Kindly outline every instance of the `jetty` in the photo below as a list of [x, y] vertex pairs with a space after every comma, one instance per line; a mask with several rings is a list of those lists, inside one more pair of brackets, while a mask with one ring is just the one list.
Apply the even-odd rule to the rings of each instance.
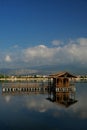
[[23, 93], [28, 94], [33, 93], [36, 94], [40, 93], [38, 94], [42, 93], [46, 93], [48, 89], [48, 86], [43, 84], [43, 82], [39, 83], [35, 82], [37, 83], [31, 82], [33, 83], [23, 82], [15, 82], [11, 83], [13, 82], [10, 82], [6, 83], [2, 83], [2, 94], [25, 94]]
[[5, 78], [0, 78], [0, 81], [39, 81], [37, 82], [42, 81], [48, 81], [48, 77], [5, 77], [7, 78], [3, 77]]

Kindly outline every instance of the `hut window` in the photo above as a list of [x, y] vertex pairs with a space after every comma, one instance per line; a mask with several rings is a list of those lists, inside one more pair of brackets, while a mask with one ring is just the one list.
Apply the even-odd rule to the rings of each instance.
[[57, 83], [62, 83], [62, 81], [59, 77], [57, 80]]
[[66, 78], [64, 78], [63, 81], [64, 84], [66, 84], [70, 81]]

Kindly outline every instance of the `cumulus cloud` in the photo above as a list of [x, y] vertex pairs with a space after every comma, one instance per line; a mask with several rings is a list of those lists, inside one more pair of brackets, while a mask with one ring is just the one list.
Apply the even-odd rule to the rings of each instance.
[[7, 55], [5, 51], [5, 60], [3, 60], [3, 57], [1, 57], [2, 60], [8, 62], [12, 64], [13, 63], [16, 67], [16, 64], [19, 64], [20, 66], [24, 64], [25, 64], [25, 67], [28, 63], [30, 65], [28, 66], [39, 65], [67, 65], [65, 64], [72, 65], [70, 64], [74, 65], [78, 64], [79, 65], [85, 65], [86, 67], [87, 61], [87, 38], [80, 38], [75, 40], [70, 40], [66, 43], [61, 42], [63, 41], [56, 40], [52, 41], [52, 44], [57, 46], [49, 47], [51, 46], [46, 46], [45, 44], [43, 45], [39, 45], [32, 47], [22, 49], [24, 48], [22, 48], [18, 50], [17, 48], [14, 48], [14, 52], [13, 50], [10, 50], [10, 54], [9, 56], [7, 51]]
[[11, 62], [12, 60], [10, 56], [11, 55], [6, 55], [5, 60], [7, 62]]
[[[41, 58], [46, 58], [46, 59], [52, 57], [53, 53], [55, 53], [52, 51], [52, 49], [50, 49], [50, 51], [49, 51], [49, 48], [46, 46], [45, 45], [40, 45], [32, 48], [29, 48], [25, 50], [25, 55], [27, 59], [28, 57], [30, 58], [31, 57], [31, 58], [40, 58], [41, 57]], [[30, 56], [30, 57], [29, 56]]]
[[80, 44], [82, 46], [87, 46], [87, 38], [80, 38], [78, 39], [77, 40], [78, 44]]
[[52, 48], [48, 48], [47, 46], [43, 45], [38, 45], [40, 46], [31, 47], [33, 48], [28, 48], [24, 50], [24, 61], [27, 62], [38, 65], [41, 65], [48, 64], [48, 62], [52, 63], [52, 60], [55, 53], [54, 54], [55, 51], [54, 50], [56, 49]]
[[54, 46], [59, 46], [63, 44], [63, 42], [59, 40], [53, 40], [52, 43]]
[[[73, 44], [70, 40], [69, 43], [66, 44], [62, 46], [53, 47], [51, 48], [47, 46], [43, 45], [41, 45], [30, 48], [25, 49], [24, 54], [24, 61], [29, 62], [33, 61], [32, 62], [32, 63], [43, 64], [68, 64], [73, 63], [71, 64], [77, 63], [81, 63], [81, 64], [85, 63], [83, 64], [87, 63], [87, 39], [85, 38], [81, 38], [79, 39], [75, 40], [77, 41], [73, 41]], [[56, 40], [55, 43], [57, 42]]]
[[18, 48], [19, 46], [18, 45], [14, 45], [13, 48]]

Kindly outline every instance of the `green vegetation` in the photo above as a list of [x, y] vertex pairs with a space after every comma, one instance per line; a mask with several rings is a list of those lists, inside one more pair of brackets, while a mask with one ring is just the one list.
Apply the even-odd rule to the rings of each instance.
[[0, 78], [8, 78], [9, 76], [8, 75], [0, 74]]

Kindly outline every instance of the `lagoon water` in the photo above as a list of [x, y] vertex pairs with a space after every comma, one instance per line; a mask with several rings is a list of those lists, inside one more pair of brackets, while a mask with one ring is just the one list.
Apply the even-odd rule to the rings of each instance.
[[78, 101], [68, 107], [66, 107], [57, 103], [47, 100], [48, 95], [47, 93], [33, 94], [35, 93], [27, 94], [14, 94], [16, 95], [8, 94], [2, 94], [2, 83], [0, 83], [0, 130], [41, 130], [66, 130], [64, 129], [71, 130], [86, 130], [87, 128], [87, 83], [77, 83], [75, 84], [76, 88], [76, 92], [75, 99]]

